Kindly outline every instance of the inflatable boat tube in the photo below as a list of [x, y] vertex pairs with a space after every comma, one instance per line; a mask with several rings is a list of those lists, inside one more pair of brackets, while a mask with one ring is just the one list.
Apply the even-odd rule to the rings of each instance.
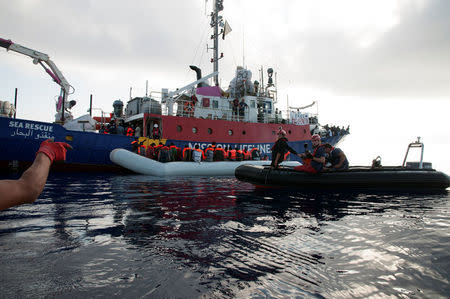
[[296, 171], [288, 167], [284, 167], [277, 169], [271, 169], [267, 167], [259, 165], [244, 165], [238, 167], [235, 172], [235, 175], [239, 180], [251, 183], [258, 186], [273, 187], [293, 187], [297, 188], [321, 190], [325, 189], [366, 190], [439, 190], [444, 190], [450, 186], [450, 180], [449, 176], [441, 172], [431, 169], [411, 169], [399, 167], [384, 167], [372, 169], [371, 167], [351, 167], [348, 171], [330, 172], [312, 174]]
[[[227, 161], [213, 162], [174, 162], [162, 163], [139, 155], [124, 149], [114, 149], [110, 154], [110, 160], [119, 165], [136, 173], [161, 177], [174, 176], [234, 176], [236, 168], [239, 166], [247, 164], [258, 165], [270, 165], [271, 161], [261, 161], [251, 160], [236, 162]], [[289, 166], [297, 166], [301, 164], [297, 161], [285, 161], [280, 165]]]

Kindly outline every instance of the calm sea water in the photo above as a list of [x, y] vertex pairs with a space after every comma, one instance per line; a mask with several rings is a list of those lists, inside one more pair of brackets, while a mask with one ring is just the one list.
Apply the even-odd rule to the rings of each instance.
[[134, 175], [51, 174], [43, 193], [35, 204], [18, 207], [0, 213], [0, 298], [51, 297], [191, 298], [203, 297], [288, 298], [356, 298], [379, 297], [406, 298], [447, 298], [450, 293], [450, 197], [448, 193], [430, 195], [301, 193], [297, 191], [256, 190], [252, 185], [240, 182], [234, 178], [189, 178], [163, 179]]

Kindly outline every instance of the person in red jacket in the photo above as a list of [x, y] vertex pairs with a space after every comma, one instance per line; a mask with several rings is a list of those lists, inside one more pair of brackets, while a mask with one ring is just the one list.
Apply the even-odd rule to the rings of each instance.
[[66, 158], [66, 151], [73, 148], [69, 144], [62, 142], [54, 142], [49, 139], [42, 142], [33, 163], [22, 175], [18, 180], [0, 180], [0, 210], [27, 203], [33, 203], [40, 195], [46, 183], [51, 164], [55, 161], [64, 161]]

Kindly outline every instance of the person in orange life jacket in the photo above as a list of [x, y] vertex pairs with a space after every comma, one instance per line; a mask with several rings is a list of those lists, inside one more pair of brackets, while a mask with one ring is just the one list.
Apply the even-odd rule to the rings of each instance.
[[334, 148], [331, 144], [327, 143], [323, 145], [325, 152], [328, 156], [325, 161], [331, 165], [323, 168], [323, 171], [334, 171], [347, 170], [349, 167], [349, 163], [346, 156], [343, 151], [339, 148]]
[[169, 147], [170, 153], [170, 160], [172, 161], [176, 161], [177, 159], [178, 147], [176, 146], [172, 143], [171, 142]]
[[213, 160], [216, 161], [224, 161], [226, 156], [226, 151], [219, 145], [215, 148]]
[[135, 138], [131, 143], [132, 147], [132, 151], [135, 153], [138, 153], [139, 151], [139, 146], [140, 146], [138, 138]]
[[236, 161], [243, 161], [244, 159], [244, 155], [242, 150], [241, 149], [237, 149], [236, 152]]
[[33, 203], [38, 198], [45, 186], [50, 168], [51, 164], [55, 161], [65, 161], [67, 149], [73, 149], [69, 144], [62, 142], [53, 142], [50, 138], [41, 143], [40, 147], [32, 164], [17, 180], [0, 180], [0, 210], [2, 210], [15, 206], [28, 203]]
[[225, 160], [229, 160], [229, 154], [230, 146], [226, 146], [224, 149], [225, 151]]
[[161, 145], [158, 156], [158, 161], [163, 163], [170, 162], [170, 150], [168, 146], [164, 145], [162, 147]]
[[164, 146], [160, 141], [159, 144], [154, 147], [154, 154], [155, 160], [158, 160], [159, 158], [159, 153], [161, 149]]
[[300, 156], [303, 160], [303, 165], [298, 166], [294, 167], [294, 170], [299, 171], [311, 173], [317, 173], [321, 171], [325, 163], [325, 152], [324, 148], [321, 144], [321, 140], [319, 134], [314, 134], [311, 139], [313, 147], [313, 153], [309, 155], [305, 153], [300, 154]]
[[231, 161], [236, 161], [237, 157], [237, 153], [235, 149], [234, 150], [233, 146], [229, 146], [228, 155], [228, 159]]
[[274, 168], [278, 168], [279, 164], [282, 162], [287, 151], [289, 151], [294, 154], [300, 156], [297, 152], [288, 145], [288, 140], [286, 137], [286, 131], [285, 131], [281, 129], [278, 132], [278, 138], [271, 150], [272, 150], [272, 158], [271, 167]]
[[260, 152], [258, 148], [252, 148], [252, 150], [250, 152], [250, 159], [253, 160], [261, 160], [261, 156]]
[[198, 143], [193, 150], [192, 153], [193, 161], [196, 162], [200, 162], [205, 159], [205, 157], [203, 151], [200, 149]]
[[246, 145], [243, 150], [244, 160], [250, 160], [251, 158], [249, 150], [248, 152]]
[[152, 143], [151, 145], [147, 147], [146, 152], [146, 157], [150, 159], [154, 159], [155, 157], [155, 151], [154, 146], [155, 148], [155, 143]]
[[192, 159], [192, 149], [187, 145], [185, 145], [182, 153], [183, 161], [191, 161]]
[[139, 143], [138, 152], [138, 154], [142, 156], [146, 156], [146, 151], [147, 147], [142, 143], [145, 141], [143, 141]]
[[126, 136], [134, 136], [134, 130], [131, 125], [129, 126], [128, 127], [126, 131]]
[[159, 139], [160, 141], [161, 137], [160, 130], [158, 124], [155, 123], [153, 126], [152, 133], [152, 138], [155, 139]]

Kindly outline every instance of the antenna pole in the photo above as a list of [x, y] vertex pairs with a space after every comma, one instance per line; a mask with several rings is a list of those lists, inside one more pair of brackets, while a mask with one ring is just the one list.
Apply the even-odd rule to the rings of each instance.
[[[218, 61], [221, 57], [219, 58], [218, 52], [219, 42], [219, 24], [222, 18], [223, 17], [219, 16], [219, 11], [223, 10], [223, 0], [214, 0], [214, 10], [211, 14], [211, 21], [210, 25], [214, 29], [212, 38], [214, 43], [213, 50], [213, 57], [211, 61], [213, 64], [213, 72], [218, 72], [219, 67], [218, 62]], [[214, 77], [214, 82], [216, 86], [219, 86], [219, 82], [218, 75], [217, 73]]]

